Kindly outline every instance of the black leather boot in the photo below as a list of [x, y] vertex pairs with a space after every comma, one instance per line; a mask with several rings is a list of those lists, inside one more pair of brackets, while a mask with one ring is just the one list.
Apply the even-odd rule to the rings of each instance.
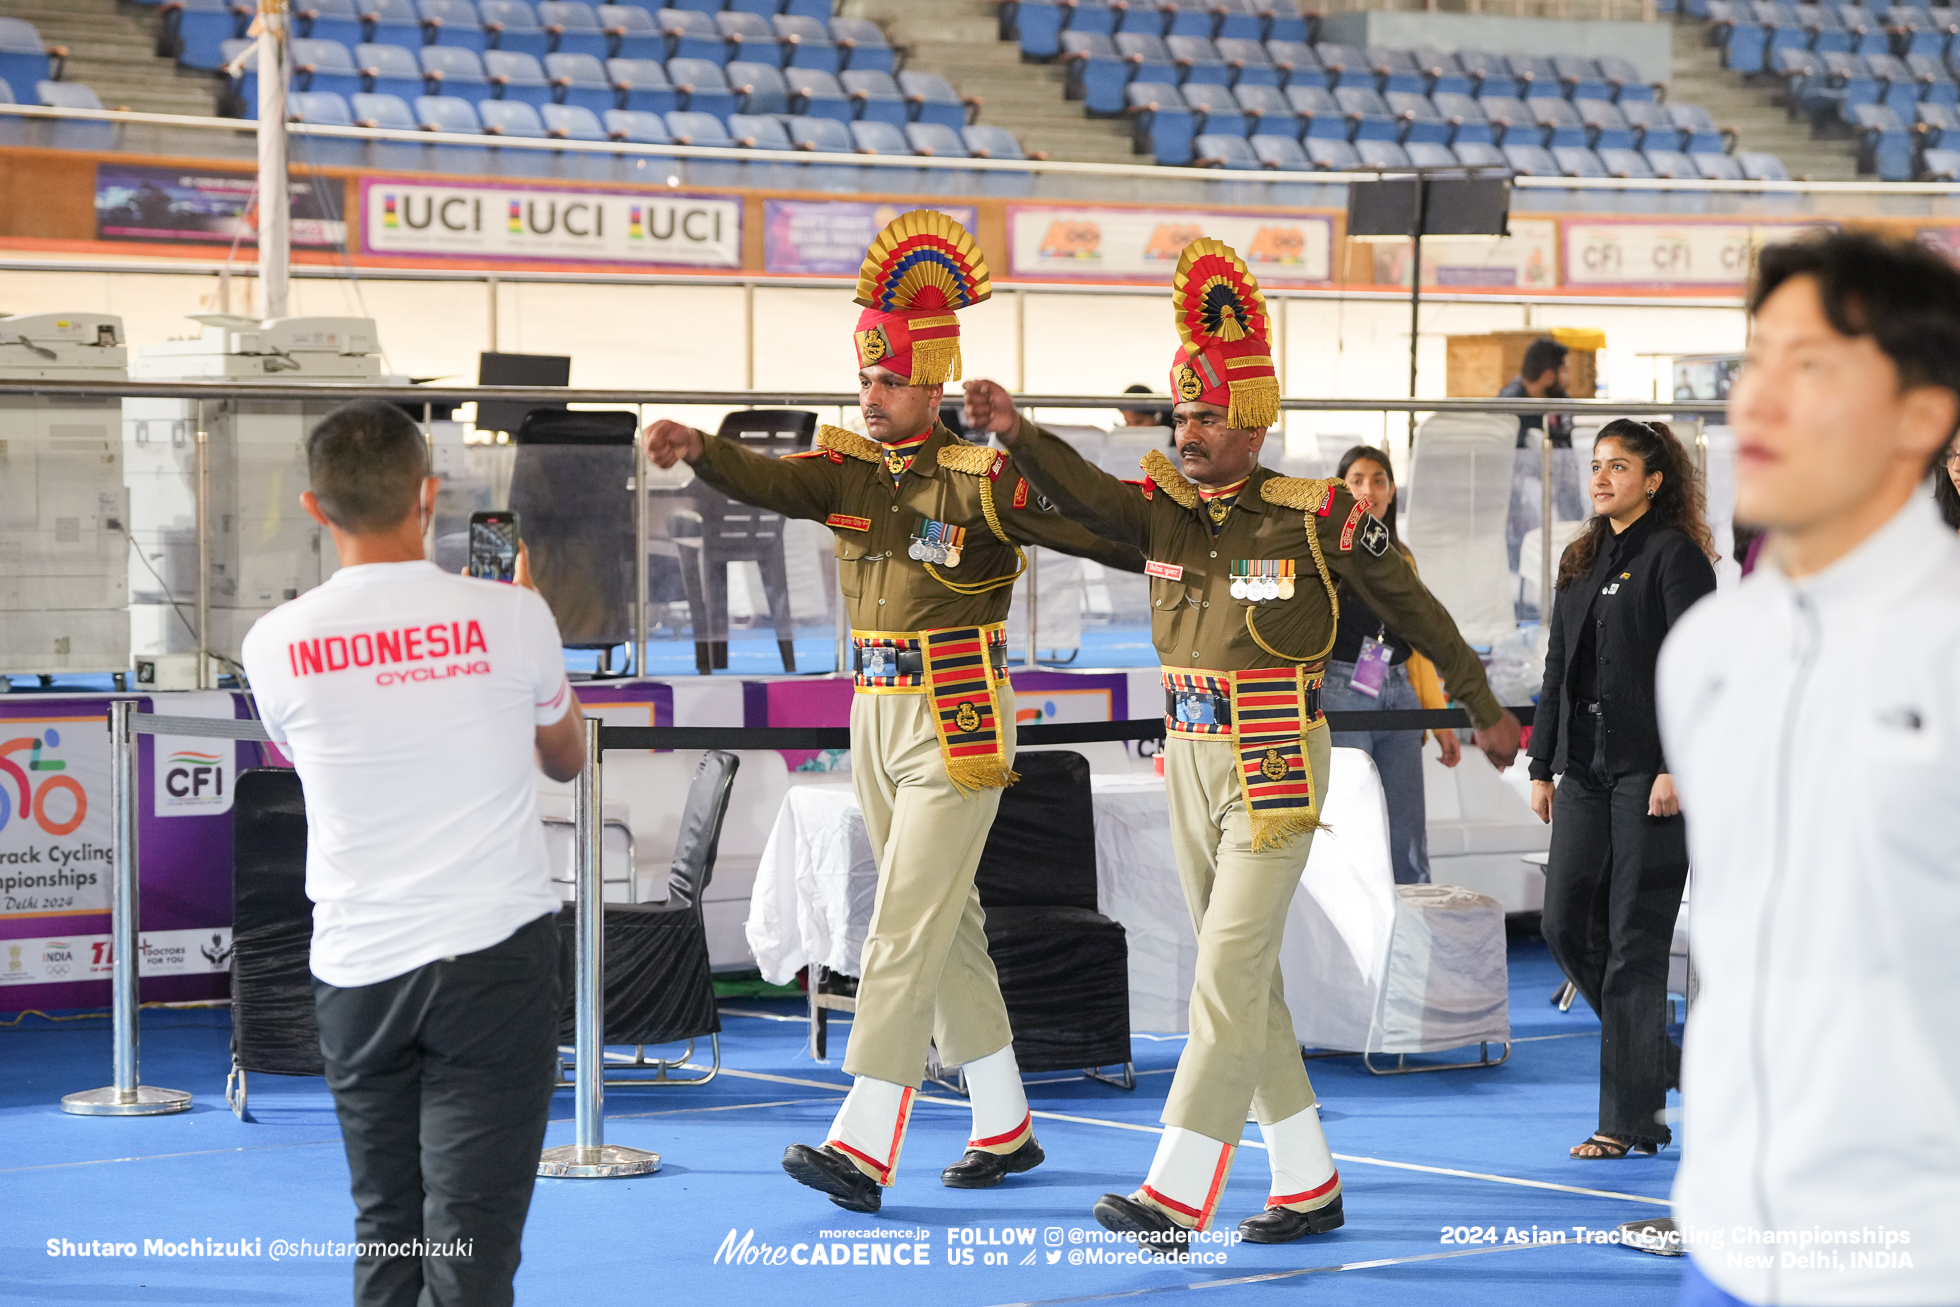
[[1342, 1197], [1336, 1196], [1332, 1202], [1314, 1210], [1302, 1212], [1282, 1207], [1269, 1207], [1259, 1214], [1242, 1221], [1239, 1227], [1240, 1233], [1247, 1242], [1262, 1243], [1286, 1243], [1311, 1235], [1325, 1233], [1341, 1227], [1344, 1223]]
[[1187, 1254], [1190, 1231], [1156, 1208], [1122, 1195], [1105, 1194], [1094, 1204], [1093, 1215], [1106, 1229], [1131, 1236], [1145, 1249], [1166, 1258], [1176, 1258]]
[[997, 1186], [1006, 1176], [1031, 1170], [1045, 1161], [1045, 1153], [1032, 1135], [1016, 1150], [1005, 1155], [978, 1149], [969, 1149], [960, 1160], [942, 1171], [942, 1182], [948, 1187], [973, 1189]]
[[881, 1205], [881, 1186], [846, 1156], [827, 1145], [818, 1148], [796, 1143], [786, 1150], [782, 1163], [784, 1170], [800, 1183], [824, 1193], [838, 1206], [857, 1212], [877, 1213]]

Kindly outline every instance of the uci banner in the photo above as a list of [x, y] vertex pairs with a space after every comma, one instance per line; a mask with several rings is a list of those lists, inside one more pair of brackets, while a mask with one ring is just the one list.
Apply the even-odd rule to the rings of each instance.
[[369, 254], [645, 264], [732, 270], [741, 266], [741, 200], [731, 196], [703, 196], [429, 182], [367, 177], [361, 180], [362, 247]]
[[0, 917], [106, 912], [110, 905], [112, 815], [108, 800], [110, 757], [109, 740], [103, 716], [42, 715], [0, 719]]

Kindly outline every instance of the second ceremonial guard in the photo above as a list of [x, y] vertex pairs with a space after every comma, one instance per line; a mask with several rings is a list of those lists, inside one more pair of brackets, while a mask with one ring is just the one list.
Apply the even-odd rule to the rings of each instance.
[[1137, 573], [1144, 567], [1136, 547], [1104, 540], [1043, 506], [1004, 451], [966, 443], [937, 421], [944, 382], [961, 378], [957, 311], [990, 297], [984, 258], [967, 230], [941, 213], [914, 210], [889, 223], [866, 253], [855, 302], [865, 307], [854, 332], [862, 414], [872, 440], [835, 427], [821, 427], [813, 450], [777, 459], [667, 420], [647, 427], [648, 454], [663, 469], [684, 458], [703, 481], [736, 499], [832, 528], [840, 586], [853, 626], [852, 775], [880, 875], [845, 1060], [853, 1086], [821, 1146], [791, 1145], [782, 1162], [788, 1174], [850, 1210], [875, 1212], [894, 1174], [931, 1040], [944, 1066], [963, 1066], [974, 1116], [967, 1151], [941, 1177], [949, 1187], [988, 1187], [1042, 1162], [973, 882], [1003, 787], [1014, 780], [1015, 700], [1006, 675], [1005, 621], [1026, 545], [1044, 545]]
[[1167, 711], [1165, 772], [1176, 863], [1199, 943], [1187, 1041], [1161, 1119], [1166, 1127], [1143, 1184], [1129, 1195], [1107, 1194], [1094, 1206], [1099, 1222], [1165, 1254], [1178, 1254], [1213, 1218], [1251, 1108], [1266, 1143], [1273, 1178], [1265, 1208], [1239, 1225], [1248, 1241], [1285, 1242], [1342, 1225], [1341, 1187], [1282, 992], [1278, 954], [1289, 902], [1300, 881], [1327, 788], [1330, 747], [1319, 703], [1322, 675], [1337, 632], [1336, 575], [1434, 663], [1453, 697], [1468, 708], [1480, 746], [1500, 768], [1512, 762], [1521, 730], [1491, 692], [1479, 660], [1392, 544], [1387, 529], [1339, 481], [1283, 477], [1258, 464], [1259, 451], [1280, 410], [1264, 300], [1243, 261], [1217, 240], [1199, 240], [1184, 249], [1172, 291], [1181, 346], [1171, 367], [1176, 462], [1157, 449], [1144, 456], [1141, 481], [1124, 482], [1087, 463], [1069, 445], [1018, 416], [1006, 391], [990, 381], [966, 384], [969, 423], [999, 433], [1033, 482], [1063, 509], [1145, 554]]

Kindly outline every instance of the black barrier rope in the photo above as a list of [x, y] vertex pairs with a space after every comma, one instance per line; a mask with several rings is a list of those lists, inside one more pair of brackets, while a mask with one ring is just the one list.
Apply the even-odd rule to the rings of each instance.
[[[754, 728], [602, 727], [599, 733], [601, 750], [727, 749], [732, 750], [849, 750], [850, 728]], [[1023, 745], [1052, 745], [1161, 739], [1167, 734], [1163, 716], [1118, 721], [1032, 725], [1019, 728], [1016, 741]], [[1363, 711], [1326, 712], [1325, 716], [1332, 731], [1401, 731], [1467, 728], [1472, 724], [1464, 708], [1425, 710]], [[1536, 713], [1535, 705], [1522, 705], [1509, 710], [1528, 726]]]

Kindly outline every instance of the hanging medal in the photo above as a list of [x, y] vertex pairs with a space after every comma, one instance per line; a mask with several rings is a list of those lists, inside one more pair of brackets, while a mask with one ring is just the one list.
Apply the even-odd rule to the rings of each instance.
[[966, 533], [965, 528], [921, 518], [907, 549], [908, 556], [920, 561], [951, 567], [958, 566]]

